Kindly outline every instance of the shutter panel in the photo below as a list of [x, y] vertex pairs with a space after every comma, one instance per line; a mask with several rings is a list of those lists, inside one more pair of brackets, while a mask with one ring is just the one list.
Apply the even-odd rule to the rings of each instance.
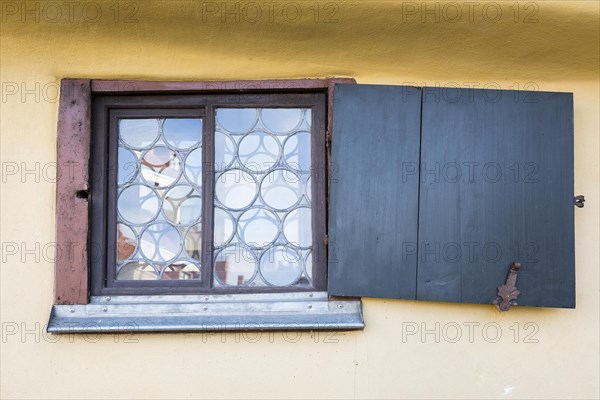
[[418, 299], [478, 303], [491, 303], [496, 297], [497, 287], [505, 282], [508, 270], [513, 260], [522, 263], [516, 284], [521, 293], [516, 303], [523, 305], [574, 308], [575, 302], [573, 175], [573, 106], [571, 93], [495, 91], [487, 90], [424, 88], [423, 93], [419, 234]]
[[332, 169], [330, 199], [328, 290], [330, 295], [381, 297], [414, 299], [416, 284], [416, 261], [418, 198], [418, 176], [421, 94], [420, 89], [411, 87], [365, 85], [335, 85], [334, 94], [332, 150]]

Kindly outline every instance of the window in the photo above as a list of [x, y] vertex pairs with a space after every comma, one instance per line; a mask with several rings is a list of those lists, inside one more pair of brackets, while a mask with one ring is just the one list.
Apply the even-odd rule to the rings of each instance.
[[363, 325], [359, 296], [495, 304], [513, 262], [522, 264], [516, 282], [519, 305], [573, 308], [575, 304], [573, 189], [573, 115], [572, 94], [560, 93], [358, 85], [347, 79], [245, 82], [131, 82], [63, 80], [59, 117], [59, 163], [87, 167], [91, 173], [59, 181], [57, 189], [57, 241], [64, 246], [86, 239], [87, 246], [75, 246], [73, 257], [56, 259], [56, 298], [49, 324], [49, 331], [113, 330], [129, 324], [140, 330], [261, 329], [361, 329]]
[[238, 329], [359, 329], [363, 327], [360, 301], [353, 299], [330, 299], [326, 292], [326, 219], [327, 167], [326, 152], [327, 109], [333, 80], [253, 82], [167, 83], [120, 82], [63, 80], [59, 118], [59, 163], [79, 166], [90, 172], [58, 184], [57, 238], [60, 243], [78, 243], [87, 236], [87, 247], [70, 246], [83, 257], [59, 258], [56, 265], [56, 297], [49, 325], [51, 332], [104, 331], [127, 329], [151, 331]]
[[325, 121], [326, 93], [297, 93], [180, 95], [176, 97], [146, 96], [97, 96], [94, 100], [92, 148], [92, 161], [106, 177], [105, 181], [92, 183], [92, 243], [106, 242], [101, 256], [91, 260], [92, 271], [92, 295], [139, 294], [179, 294], [318, 291], [325, 291], [325, 174]]

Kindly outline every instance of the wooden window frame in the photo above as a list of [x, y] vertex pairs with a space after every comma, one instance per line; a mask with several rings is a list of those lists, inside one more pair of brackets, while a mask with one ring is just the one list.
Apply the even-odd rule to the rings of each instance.
[[[68, 168], [68, 179], [59, 179], [57, 184], [56, 229], [57, 257], [55, 268], [55, 305], [79, 305], [88, 304], [91, 292], [90, 256], [103, 249], [87, 245], [90, 232], [90, 216], [88, 198], [88, 192], [90, 188], [90, 159], [92, 148], [92, 105], [94, 97], [109, 95], [181, 95], [222, 93], [227, 94], [256, 93], [297, 93], [324, 92], [327, 96], [326, 124], [326, 144], [328, 145], [332, 128], [333, 89], [335, 83], [357, 83], [353, 78], [329, 78], [323, 79], [268, 80], [252, 81], [167, 82], [69, 79], [63, 79], [61, 83], [61, 94], [59, 106], [58, 126], [57, 162], [60, 167]], [[325, 274], [319, 286], [324, 288], [326, 281]], [[325, 208], [325, 221], [327, 212]]]

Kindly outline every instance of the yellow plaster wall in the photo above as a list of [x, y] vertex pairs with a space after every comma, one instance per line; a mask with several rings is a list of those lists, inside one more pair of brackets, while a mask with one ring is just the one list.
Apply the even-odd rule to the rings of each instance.
[[[312, 397], [325, 398], [525, 398], [599, 398], [599, 89], [599, 7], [597, 1], [477, 2], [444, 2], [320, 1], [312, 1], [246, 2], [134, 1], [85, 2], [2, 1], [0, 44], [2, 189], [1, 194], [1, 239], [3, 247], [1, 273], [1, 398], [238, 398]], [[55, 337], [42, 332], [52, 303], [53, 278], [54, 190], [52, 163], [55, 159], [57, 110], [56, 85], [62, 77], [121, 79], [200, 80], [353, 76], [360, 83], [450, 85], [533, 89], [575, 92], [575, 192], [586, 194], [586, 208], [576, 211], [577, 310], [517, 308], [503, 314], [488, 306], [363, 299], [367, 328], [362, 332], [326, 334], [155, 334]], [[403, 337], [403, 331], [417, 327], [420, 333]], [[502, 334], [493, 344], [498, 326]], [[463, 335], [456, 340], [457, 326]], [[424, 328], [434, 332], [421, 336]]]

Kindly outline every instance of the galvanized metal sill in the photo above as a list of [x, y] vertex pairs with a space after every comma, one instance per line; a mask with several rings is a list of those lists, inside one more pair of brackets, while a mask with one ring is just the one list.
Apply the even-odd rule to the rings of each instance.
[[132, 296], [92, 297], [88, 305], [53, 305], [48, 326], [49, 333], [117, 332], [133, 331], [138, 332], [202, 331], [227, 330], [231, 331], [246, 330], [349, 330], [364, 329], [361, 300], [329, 300], [326, 292], [307, 292], [303, 293], [218, 295]]

